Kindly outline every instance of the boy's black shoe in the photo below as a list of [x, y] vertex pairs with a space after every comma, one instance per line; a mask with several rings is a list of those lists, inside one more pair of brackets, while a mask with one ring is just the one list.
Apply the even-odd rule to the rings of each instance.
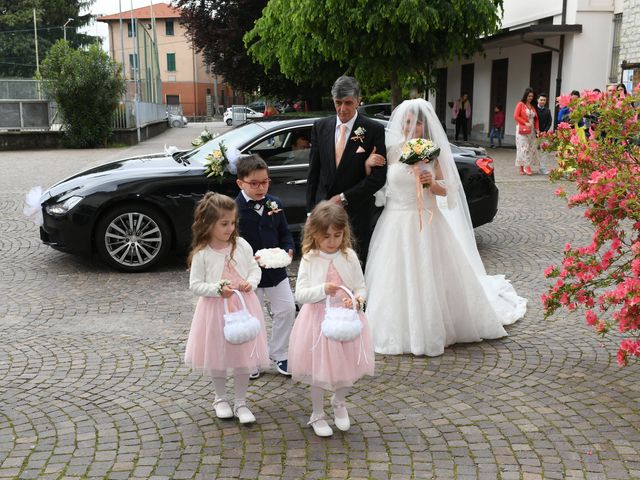
[[288, 370], [288, 361], [286, 360], [282, 360], [280, 361], [275, 361], [275, 366], [277, 371], [281, 374], [287, 376], [291, 376], [291, 374]]

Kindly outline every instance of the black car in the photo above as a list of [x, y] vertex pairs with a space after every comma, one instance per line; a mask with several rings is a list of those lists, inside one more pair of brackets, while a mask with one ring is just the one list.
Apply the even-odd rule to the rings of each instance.
[[[62, 251], [88, 255], [97, 252], [106, 263], [119, 270], [132, 272], [148, 270], [171, 251], [185, 252], [190, 245], [194, 205], [209, 189], [234, 197], [239, 193], [235, 177], [226, 172], [222, 181], [204, 176], [203, 160], [223, 141], [228, 148], [235, 147], [243, 153], [258, 153], [268, 162], [272, 183], [269, 191], [283, 200], [292, 233], [300, 232], [306, 218], [305, 200], [309, 150], [291, 150], [298, 136], [309, 138], [314, 119], [253, 122], [233, 129], [194, 150], [141, 156], [113, 162], [83, 171], [50, 187], [41, 198], [44, 222], [40, 232], [42, 242]], [[498, 191], [495, 185], [491, 159], [478, 156], [471, 151], [452, 146], [455, 158], [467, 198], [474, 227], [490, 222], [497, 212]]]
[[391, 115], [392, 109], [392, 103], [375, 103], [371, 104], [360, 105], [358, 108], [358, 112], [364, 115], [374, 118], [378, 119], [389, 120]]

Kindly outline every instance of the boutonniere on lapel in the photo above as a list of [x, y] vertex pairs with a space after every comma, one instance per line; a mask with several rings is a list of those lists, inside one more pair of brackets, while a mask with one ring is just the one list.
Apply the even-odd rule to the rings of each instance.
[[361, 126], [360, 125], [353, 133], [355, 134], [351, 138], [352, 141], [358, 141], [361, 143], [365, 142], [364, 141], [364, 136], [366, 132], [366, 129]]
[[272, 215], [282, 211], [282, 210], [277, 203], [277, 202], [269, 200], [270, 201], [265, 202], [265, 205], [268, 210], [267, 215]]

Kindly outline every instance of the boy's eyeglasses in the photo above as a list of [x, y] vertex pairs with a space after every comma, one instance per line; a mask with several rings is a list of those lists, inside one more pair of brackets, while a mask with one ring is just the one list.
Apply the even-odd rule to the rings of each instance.
[[271, 180], [272, 179], [268, 178], [266, 180], [262, 181], [252, 181], [248, 182], [243, 180], [239, 180], [243, 183], [247, 184], [252, 189], [256, 189], [260, 187], [267, 187], [271, 184]]

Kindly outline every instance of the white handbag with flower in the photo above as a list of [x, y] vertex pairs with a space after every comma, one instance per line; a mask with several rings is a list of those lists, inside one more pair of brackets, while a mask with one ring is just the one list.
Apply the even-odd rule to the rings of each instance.
[[359, 317], [357, 310], [357, 302], [352, 292], [344, 286], [339, 286], [350, 296], [352, 303], [352, 308], [347, 308], [340, 306], [336, 307], [332, 307], [330, 301], [330, 296], [326, 296], [325, 311], [325, 315], [321, 325], [321, 331], [324, 336], [332, 340], [339, 341], [352, 341], [361, 335], [363, 325]]
[[224, 327], [223, 331], [226, 341], [232, 344], [241, 344], [252, 340], [256, 338], [261, 330], [260, 322], [256, 317], [251, 314], [247, 308], [246, 303], [242, 295], [239, 291], [234, 289], [233, 292], [240, 300], [243, 308], [234, 312], [229, 312], [228, 299], [224, 298]]

